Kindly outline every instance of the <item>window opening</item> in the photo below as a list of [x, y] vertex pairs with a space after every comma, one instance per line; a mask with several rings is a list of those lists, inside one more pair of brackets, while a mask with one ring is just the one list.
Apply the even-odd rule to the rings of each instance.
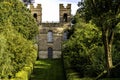
[[68, 16], [65, 12], [63, 16], [63, 21], [66, 22], [67, 22], [67, 18]]
[[37, 20], [37, 15], [38, 14], [34, 13], [33, 17]]
[[48, 31], [48, 36], [47, 34], [48, 40], [48, 42], [53, 42], [53, 32], [52, 31]]

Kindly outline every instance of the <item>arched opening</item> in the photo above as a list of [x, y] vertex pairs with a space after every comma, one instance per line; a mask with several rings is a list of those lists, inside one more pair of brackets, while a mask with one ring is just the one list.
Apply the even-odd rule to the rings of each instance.
[[48, 39], [48, 42], [53, 42], [53, 32], [50, 30], [49, 30], [47, 35]]
[[33, 17], [37, 20], [37, 13], [34, 13]]
[[67, 22], [68, 17], [67, 13], [64, 13], [63, 17], [63, 21], [66, 22]]
[[48, 49], [48, 58], [52, 58], [53, 56], [53, 50], [50, 46]]

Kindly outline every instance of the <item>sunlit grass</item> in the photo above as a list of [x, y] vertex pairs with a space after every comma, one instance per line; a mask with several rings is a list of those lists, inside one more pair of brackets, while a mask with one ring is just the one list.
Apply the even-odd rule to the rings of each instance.
[[64, 71], [63, 72], [63, 67], [61, 59], [46, 59], [44, 60], [40, 60], [36, 61], [34, 68], [33, 74], [31, 76], [31, 80], [65, 80]]

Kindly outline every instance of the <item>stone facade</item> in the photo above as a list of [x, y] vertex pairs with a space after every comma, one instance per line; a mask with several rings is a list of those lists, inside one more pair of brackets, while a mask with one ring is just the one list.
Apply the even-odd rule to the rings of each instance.
[[68, 35], [64, 35], [66, 31], [70, 28], [71, 14], [71, 4], [68, 4], [66, 7], [66, 8], [62, 5], [64, 4], [60, 4], [59, 7], [59, 19], [60, 19], [59, 23], [53, 23], [45, 22], [47, 23], [42, 23], [42, 9], [41, 4], [38, 4], [36, 8], [35, 9], [33, 5], [30, 5], [31, 14], [33, 15], [37, 22], [39, 26], [38, 42], [38, 49], [39, 49], [38, 53], [38, 57], [41, 58], [60, 58], [62, 53], [61, 52], [61, 45], [63, 41], [64, 39], [65, 41], [65, 36], [68, 37], [66, 36]]

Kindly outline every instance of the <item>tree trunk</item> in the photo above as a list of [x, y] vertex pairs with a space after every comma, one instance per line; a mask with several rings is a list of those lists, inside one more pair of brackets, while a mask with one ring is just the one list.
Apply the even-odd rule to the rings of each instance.
[[102, 32], [103, 41], [105, 54], [106, 63], [106, 67], [108, 74], [108, 78], [110, 76], [110, 72], [112, 67], [113, 67], [112, 60], [112, 51], [111, 53], [112, 49], [112, 45], [114, 33], [112, 32], [110, 36], [109, 35], [109, 28], [105, 29], [103, 29]]

